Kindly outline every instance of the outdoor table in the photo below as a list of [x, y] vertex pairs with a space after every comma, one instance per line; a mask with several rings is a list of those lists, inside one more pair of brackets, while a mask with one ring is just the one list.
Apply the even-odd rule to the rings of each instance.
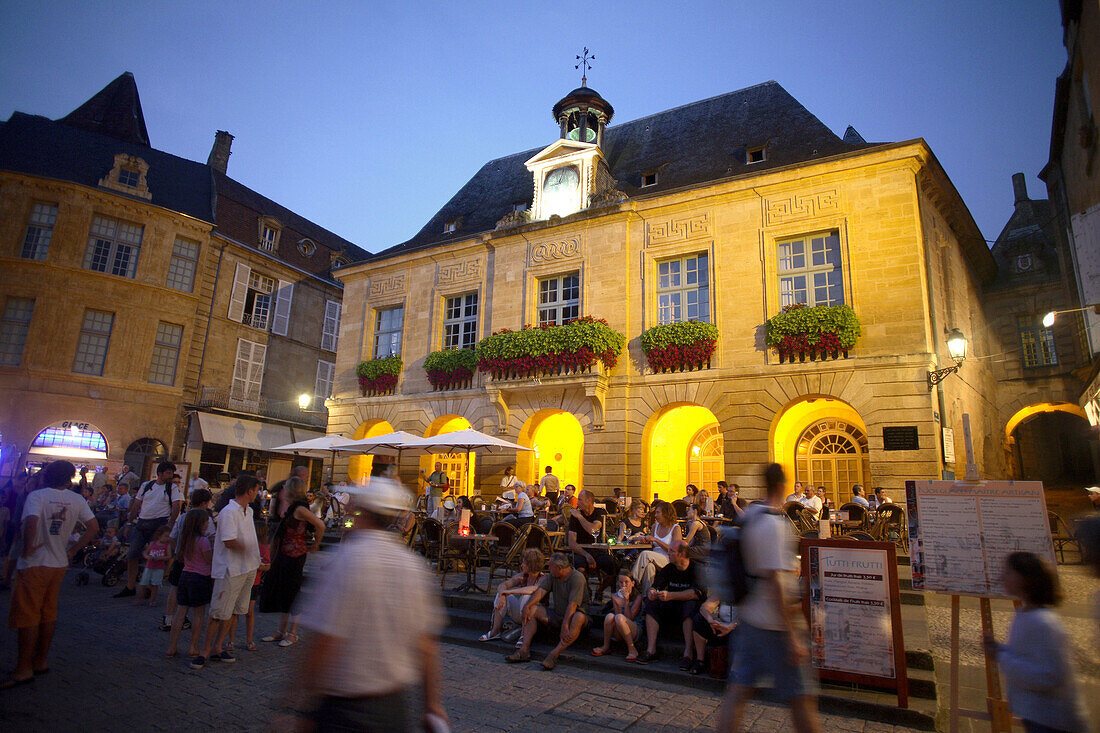
[[731, 524], [735, 522], [734, 518], [727, 517], [719, 515], [712, 516], [701, 516], [698, 518], [706, 523], [725, 524]]
[[466, 570], [467, 577], [464, 583], [455, 588], [455, 592], [479, 592], [488, 593], [489, 587], [481, 588], [476, 583], [476, 565], [479, 549], [499, 540], [496, 535], [488, 534], [471, 534], [467, 535], [455, 534], [452, 539], [468, 540]]
[[863, 520], [856, 520], [838, 521], [830, 520], [831, 528], [837, 530], [839, 534], [844, 534], [848, 532], [857, 531], [863, 527]]

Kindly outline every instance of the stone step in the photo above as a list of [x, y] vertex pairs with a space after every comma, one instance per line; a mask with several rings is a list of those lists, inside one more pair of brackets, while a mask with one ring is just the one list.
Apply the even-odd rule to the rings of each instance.
[[[897, 708], [894, 693], [865, 689], [858, 689], [826, 682], [821, 685], [820, 708], [824, 713], [842, 715], [889, 725], [904, 725], [922, 730], [935, 730], [936, 705], [933, 701], [918, 698], [911, 693], [908, 709]], [[582, 646], [580, 642], [559, 658], [559, 673], [568, 673], [563, 667], [581, 667], [603, 671], [611, 675], [621, 675], [679, 685], [696, 690], [708, 690], [717, 695], [724, 693], [726, 681], [713, 678], [706, 674], [693, 676], [678, 669], [679, 651], [648, 665], [629, 664], [624, 661], [621, 647], [612, 646], [612, 653], [602, 657], [592, 657], [589, 652], [590, 645]], [[500, 650], [502, 657], [511, 652], [513, 645], [498, 641], [483, 643], [477, 641], [485, 626], [483, 617], [478, 629], [451, 625], [444, 630], [442, 637], [444, 643], [481, 649]], [[536, 641], [532, 649], [532, 659], [538, 661], [545, 657], [545, 646]], [[755, 699], [777, 702], [770, 689], [761, 689]]]

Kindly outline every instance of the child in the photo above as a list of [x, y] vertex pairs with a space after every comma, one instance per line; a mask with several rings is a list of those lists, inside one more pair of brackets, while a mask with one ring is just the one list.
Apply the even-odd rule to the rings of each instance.
[[609, 652], [611, 643], [616, 636], [626, 642], [628, 654], [625, 661], [632, 662], [637, 661], [638, 653], [634, 643], [640, 636], [641, 626], [637, 621], [642, 605], [643, 598], [636, 588], [634, 578], [629, 574], [625, 573], [618, 576], [617, 590], [612, 597], [612, 608], [610, 613], [606, 614], [604, 621], [604, 638], [603, 645], [592, 650], [592, 656], [603, 656]]
[[213, 585], [211, 575], [212, 545], [205, 533], [212, 522], [207, 511], [202, 509], [192, 509], [186, 514], [180, 535], [180, 547], [179, 556], [183, 566], [177, 591], [178, 606], [172, 621], [167, 657], [177, 657], [177, 645], [184, 618], [189, 609], [195, 609], [189, 651], [192, 658], [191, 665], [192, 669], [201, 669], [205, 664], [205, 658], [199, 656], [199, 652], [205, 616], [205, 608], [211, 600]]
[[251, 598], [246, 619], [246, 648], [250, 651], [257, 651], [257, 646], [254, 641], [255, 617], [255, 607], [263, 574], [270, 569], [271, 560], [268, 539], [267, 524], [261, 521], [255, 524], [261, 559], [261, 564], [257, 571], [253, 586], [251, 590]]
[[1057, 616], [1051, 609], [1060, 599], [1056, 576], [1038, 555], [1027, 552], [1013, 552], [1006, 559], [1003, 581], [1006, 592], [1021, 603], [1010, 626], [1007, 644], [999, 644], [989, 635], [984, 640], [986, 654], [996, 659], [1004, 676], [1009, 704], [1014, 715], [1022, 719], [1025, 731], [1083, 731], [1088, 729], [1083, 706], [1077, 688], [1072, 661], [1072, 649], [1068, 637]]
[[137, 606], [148, 592], [149, 606], [154, 607], [158, 590], [163, 580], [166, 564], [171, 555], [171, 550], [169, 542], [170, 527], [166, 524], [160, 527], [155, 531], [149, 544], [142, 554], [146, 562], [144, 571], [140, 579], [137, 597], [134, 602]]
[[[186, 514], [182, 511], [169, 535], [172, 552], [170, 558], [170, 566], [167, 576], [169, 587], [165, 613], [160, 630], [165, 631], [170, 631], [173, 617], [177, 607], [177, 588], [183, 568], [182, 559], [177, 560], [180, 556], [180, 535]], [[213, 501], [212, 493], [208, 489], [198, 488], [190, 493], [190, 508], [209, 511]], [[190, 620], [185, 617], [182, 629], [188, 629], [191, 625]]]

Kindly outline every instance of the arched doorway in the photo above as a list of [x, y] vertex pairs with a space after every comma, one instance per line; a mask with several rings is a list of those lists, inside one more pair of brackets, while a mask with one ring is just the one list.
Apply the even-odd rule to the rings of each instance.
[[643, 432], [642, 495], [647, 499], [653, 496], [669, 501], [683, 497], [686, 485], [692, 483], [709, 492], [715, 492], [715, 483], [724, 477], [724, 446], [718, 420], [709, 409], [696, 404], [682, 403], [665, 407], [650, 418]]
[[1043, 481], [1045, 487], [1079, 487], [1096, 483], [1098, 474], [1096, 463], [1090, 446], [1091, 428], [1084, 411], [1077, 405], [1070, 403], [1039, 403], [1018, 410], [1006, 424], [1006, 436], [1011, 463], [1010, 474], [1018, 479]]
[[[373, 456], [368, 454], [351, 454], [348, 463], [348, 476], [350, 481], [356, 484], [361, 484], [369, 476], [373, 463]], [[363, 422], [356, 430], [352, 437], [357, 440], [391, 433], [395, 431], [391, 424], [383, 419], [372, 419]]]
[[[452, 494], [470, 494], [474, 484], [476, 456], [473, 452], [469, 454], [468, 461], [466, 452], [423, 455], [420, 459], [420, 467], [425, 477], [433, 472], [436, 461], [443, 464], [442, 470], [449, 476]], [[472, 427], [471, 423], [465, 418], [458, 415], [445, 415], [434, 420], [425, 432], [424, 437], [432, 437], [445, 433], [468, 429]], [[418, 484], [421, 493], [426, 483], [422, 479]]]
[[866, 426], [861, 416], [851, 405], [834, 397], [811, 395], [798, 398], [787, 405], [773, 419], [770, 432], [771, 459], [783, 466], [791, 485], [796, 480], [813, 486], [824, 485], [828, 496], [839, 506], [849, 500], [852, 485], [858, 483], [868, 487], [873, 484], [867, 448]]
[[526, 421], [520, 431], [518, 443], [534, 450], [517, 452], [516, 476], [527, 484], [538, 482], [543, 474], [546, 466], [551, 466], [562, 485], [573, 484], [579, 490], [583, 489], [583, 461], [584, 439], [582, 427], [575, 416], [562, 410], [546, 409], [537, 412]]
[[143, 438], [133, 442], [126, 450], [123, 461], [144, 480], [151, 478], [156, 464], [167, 459], [167, 448], [161, 441], [151, 438]]
[[850, 500], [852, 486], [856, 484], [866, 485], [870, 472], [866, 436], [862, 430], [843, 420], [830, 418], [816, 422], [803, 432], [798, 442], [795, 479], [809, 486], [825, 486], [826, 496], [839, 506]]

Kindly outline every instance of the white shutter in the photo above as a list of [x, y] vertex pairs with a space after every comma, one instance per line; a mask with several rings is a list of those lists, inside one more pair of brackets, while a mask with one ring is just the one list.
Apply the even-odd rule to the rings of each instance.
[[248, 400], [259, 400], [262, 384], [266, 353], [266, 346], [258, 343], [252, 343], [252, 355], [249, 372], [248, 383]]
[[281, 280], [279, 280], [274, 311], [274, 315], [272, 329], [272, 333], [279, 335], [287, 335], [289, 323], [293, 293], [293, 283]]
[[315, 401], [316, 405], [315, 409], [319, 409], [323, 408], [325, 400], [331, 396], [333, 386], [335, 367], [335, 363], [322, 360], [318, 360], [315, 385]]
[[245, 305], [247, 296], [249, 279], [251, 271], [249, 266], [242, 263], [237, 263], [228, 311], [228, 319], [238, 322], [243, 322]]
[[237, 351], [234, 368], [231, 397], [235, 399], [245, 399], [247, 392], [247, 383], [253, 343], [239, 338]]
[[321, 346], [322, 349], [335, 352], [337, 349], [339, 326], [341, 314], [341, 302], [328, 300], [326, 305]]

